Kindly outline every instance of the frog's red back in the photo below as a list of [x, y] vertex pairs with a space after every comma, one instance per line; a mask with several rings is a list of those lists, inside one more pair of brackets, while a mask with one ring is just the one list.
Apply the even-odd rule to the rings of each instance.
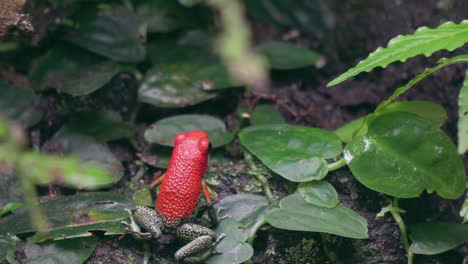
[[157, 211], [165, 217], [166, 223], [169, 227], [175, 227], [180, 221], [189, 217], [196, 208], [202, 187], [202, 179], [207, 169], [209, 141], [207, 134], [204, 131], [196, 130], [197, 131], [179, 133], [174, 140], [174, 147], [169, 165], [160, 188], [157, 199]]

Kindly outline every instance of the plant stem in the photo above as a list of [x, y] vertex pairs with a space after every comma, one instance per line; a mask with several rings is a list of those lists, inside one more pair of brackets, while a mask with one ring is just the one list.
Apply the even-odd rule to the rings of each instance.
[[328, 170], [329, 172], [332, 171], [339, 169], [347, 165], [347, 164], [344, 158], [341, 158], [341, 159], [333, 163], [329, 163], [328, 166]]
[[244, 159], [248, 165], [251, 170], [248, 173], [253, 176], [257, 178], [257, 180], [259, 180], [262, 185], [263, 190], [265, 194], [271, 205], [277, 207], [279, 203], [278, 202], [278, 201], [271, 191], [271, 189], [267, 179], [257, 167], [253, 159], [252, 155], [246, 152], [244, 152]]
[[[410, 250], [410, 247], [406, 227], [404, 222], [400, 215], [400, 212], [397, 210], [390, 210], [390, 212], [392, 216], [395, 220], [400, 229], [401, 235], [401, 240], [408, 255], [408, 264], [412, 264], [413, 262], [414, 253]], [[392, 208], [398, 208], [398, 198], [394, 197]]]

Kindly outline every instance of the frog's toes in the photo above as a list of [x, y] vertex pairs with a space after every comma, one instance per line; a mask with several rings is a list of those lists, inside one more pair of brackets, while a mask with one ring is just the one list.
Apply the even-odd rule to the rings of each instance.
[[223, 233], [221, 234], [217, 237], [217, 238], [215, 242], [213, 242], [212, 246], [214, 247], [216, 245], [227, 236]]

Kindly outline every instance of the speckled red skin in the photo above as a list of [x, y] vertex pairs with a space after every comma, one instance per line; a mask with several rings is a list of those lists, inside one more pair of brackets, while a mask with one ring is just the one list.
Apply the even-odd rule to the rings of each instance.
[[209, 141], [208, 135], [204, 131], [196, 130], [197, 131], [179, 133], [174, 140], [174, 147], [169, 165], [159, 190], [156, 206], [157, 210], [165, 219], [167, 228], [175, 228], [183, 220], [187, 219], [193, 212], [197, 206], [199, 197], [202, 187], [202, 179], [207, 169]]

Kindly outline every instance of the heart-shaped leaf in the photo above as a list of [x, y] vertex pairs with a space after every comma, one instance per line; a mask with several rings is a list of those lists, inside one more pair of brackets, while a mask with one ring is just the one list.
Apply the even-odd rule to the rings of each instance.
[[[391, 112], [407, 112], [412, 113], [424, 118], [438, 127], [442, 126], [447, 119], [447, 114], [443, 107], [439, 105], [432, 102], [426, 101], [399, 101], [391, 104], [386, 107], [383, 112], [378, 112], [371, 114], [374, 116]], [[359, 131], [355, 136], [362, 136], [366, 134], [368, 129], [367, 124], [363, 124], [365, 117], [364, 117], [346, 124], [335, 131], [342, 141], [348, 143], [352, 141], [353, 135], [357, 129], [361, 129]]]
[[[136, 63], [142, 61], [145, 57], [145, 48], [142, 40], [146, 38], [146, 28], [139, 17], [131, 10], [122, 6], [116, 6], [109, 8], [109, 6], [104, 6], [100, 12], [96, 12], [94, 17], [90, 19], [87, 15], [77, 16], [74, 22], [78, 25], [74, 29], [69, 31], [65, 38], [69, 42], [98, 54], [119, 62]], [[85, 13], [84, 9], [82, 12]]]
[[44, 56], [39, 59], [33, 67], [29, 76], [30, 80], [34, 85], [36, 90], [44, 90], [50, 88], [54, 88], [62, 92], [70, 94], [74, 96], [81, 96], [89, 94], [101, 88], [112, 79], [115, 75], [121, 71], [121, 67], [113, 62], [105, 60], [91, 53], [85, 51], [81, 49], [63, 45], [56, 47], [51, 50]]
[[319, 54], [308, 49], [290, 44], [286, 42], [271, 41], [263, 43], [256, 47], [257, 51], [267, 57], [270, 67], [274, 69], [283, 69], [285, 70], [290, 69], [301, 68], [307, 66], [312, 65], [317, 62], [320, 58]]
[[[91, 236], [90, 230], [99, 230], [106, 231], [107, 235], [123, 233], [124, 229], [119, 221], [128, 218], [128, 214], [124, 209], [130, 209], [134, 207], [131, 199], [125, 195], [108, 192], [104, 193], [94, 192], [88, 193], [81, 193], [74, 195], [61, 197], [53, 200], [49, 200], [41, 203], [41, 210], [46, 217], [49, 229], [47, 233], [35, 237], [37, 241], [43, 241], [51, 238], [58, 239], [87, 236]], [[27, 233], [36, 231], [30, 221], [27, 208], [23, 207], [16, 210], [11, 214], [4, 217], [0, 218], [0, 234], [4, 234], [8, 233], [19, 234]]]
[[84, 263], [93, 252], [97, 245], [98, 241], [98, 237], [87, 237], [85, 238], [79, 238], [55, 241], [51, 241], [43, 243], [37, 244], [29, 240], [25, 243], [22, 255], [22, 263], [29, 264], [80, 264]]
[[215, 249], [223, 253], [222, 254], [216, 255], [211, 256], [206, 262], [208, 264], [224, 264], [228, 263], [237, 264], [242, 263], [250, 259], [253, 254], [253, 250], [250, 244], [245, 242], [246, 238], [241, 232], [242, 224], [231, 218], [228, 218], [221, 221], [215, 231], [216, 231], [217, 235], [225, 234], [227, 236], [220, 241], [218, 245], [216, 245]]
[[263, 104], [259, 105], [258, 104], [252, 113], [250, 119], [251, 124], [256, 126], [257, 125], [277, 124], [281, 124], [285, 123], [285, 121], [282, 115], [276, 109], [273, 105]]
[[7, 119], [21, 124], [29, 127], [34, 125], [39, 122], [42, 117], [42, 111], [33, 107], [34, 103], [38, 101], [39, 97], [34, 94], [31, 90], [19, 87], [15, 87], [11, 86], [4, 82], [0, 80], [0, 115]]
[[270, 209], [268, 201], [265, 197], [253, 194], [236, 194], [224, 198], [218, 203], [215, 206], [220, 209], [220, 213], [219, 217], [223, 217], [228, 216], [243, 224], [241, 231], [247, 238], [254, 237], [257, 230], [265, 221], [265, 215]]
[[339, 202], [338, 195], [335, 189], [332, 185], [327, 182], [323, 180], [319, 180], [317, 181], [313, 181], [300, 183], [298, 187], [298, 192], [304, 200], [310, 203], [315, 205], [324, 207], [331, 208], [335, 207]]
[[418, 197], [424, 189], [435, 190], [440, 196], [450, 199], [455, 199], [461, 195], [465, 187], [465, 169], [453, 143], [440, 129], [424, 119], [414, 114], [399, 112], [394, 112], [375, 117], [370, 123], [367, 135], [356, 138], [346, 146], [344, 156], [354, 176], [362, 183], [370, 189], [400, 198]]
[[454, 248], [466, 241], [468, 241], [468, 225], [452, 223], [432, 222], [428, 222], [424, 223], [419, 223], [410, 227], [410, 237], [413, 242], [411, 245], [410, 250], [416, 254], [432, 255], [444, 252]]
[[232, 139], [232, 135], [226, 131], [225, 123], [219, 119], [206, 115], [179, 115], [163, 119], [150, 126], [145, 132], [145, 138], [148, 142], [168, 146], [173, 146], [174, 139], [177, 134], [181, 132], [189, 132], [195, 130], [202, 130], [207, 133], [213, 147], [219, 147], [229, 143]]
[[320, 232], [334, 234], [340, 236], [361, 239], [368, 238], [367, 224], [366, 220], [350, 209], [340, 204], [332, 208], [328, 208], [314, 205], [305, 201], [299, 194], [294, 194], [283, 198], [280, 202], [280, 208], [276, 208], [267, 213], [266, 218], [267, 222], [275, 227], [288, 230], [316, 232]]
[[327, 163], [324, 159], [335, 157], [342, 152], [342, 147], [341, 142], [337, 136], [331, 132], [315, 128], [289, 125], [285, 124], [254, 126], [242, 130], [239, 136], [242, 145], [263, 162], [266, 166], [286, 179], [297, 182], [303, 182], [322, 179], [328, 173]]

